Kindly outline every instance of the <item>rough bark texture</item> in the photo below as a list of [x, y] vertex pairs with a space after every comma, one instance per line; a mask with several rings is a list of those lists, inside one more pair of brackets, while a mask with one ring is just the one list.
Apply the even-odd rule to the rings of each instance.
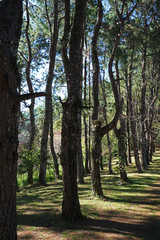
[[[82, 107], [81, 96], [82, 66], [81, 68], [82, 56], [82, 46], [84, 22], [86, 0], [75, 0], [75, 9], [74, 18], [73, 22], [72, 29], [70, 29], [70, 0], [65, 0], [65, 21], [63, 41], [62, 52], [63, 61], [67, 80], [68, 94], [68, 98], [66, 102], [62, 103], [63, 109], [62, 129], [61, 158], [61, 162], [63, 170], [63, 192], [62, 215], [64, 218], [72, 221], [77, 220], [82, 217], [79, 201], [78, 195], [77, 182], [77, 173], [78, 141], [79, 125], [78, 121], [79, 117], [79, 111]], [[69, 55], [68, 57], [67, 50], [70, 30], [71, 30], [70, 39], [70, 44]]]
[[17, 52], [20, 35], [21, 26], [22, 22], [22, 1], [20, 0], [10, 1], [4, 0], [0, 2], [0, 240], [17, 240], [16, 227], [16, 185], [17, 163], [18, 132], [18, 118], [17, 114], [19, 109], [19, 105], [16, 100], [17, 94], [17, 90], [20, 84], [20, 80], [17, 67]]
[[125, 167], [125, 165], [127, 161], [126, 149], [125, 142], [125, 122], [123, 118], [122, 117], [121, 115], [120, 120], [120, 127], [118, 130], [116, 127], [114, 131], [116, 136], [118, 140], [119, 159], [119, 167], [121, 179], [124, 182], [128, 181], [127, 180], [127, 175]]
[[49, 58], [50, 58], [48, 75], [46, 87], [46, 92], [47, 94], [45, 100], [45, 113], [43, 131], [41, 143], [41, 150], [40, 163], [39, 182], [40, 185], [45, 185], [46, 183], [46, 168], [47, 160], [48, 156], [47, 155], [48, 137], [49, 129], [51, 121], [51, 117], [52, 99], [52, 90], [53, 74], [55, 63], [56, 52], [58, 36], [58, 0], [54, 0], [54, 21], [53, 32], [52, 30], [50, 20], [48, 17], [48, 13], [47, 6], [46, 4], [46, 13], [50, 27], [51, 39], [50, 54]]
[[81, 111], [79, 108], [78, 121], [79, 128], [78, 131], [78, 137], [77, 142], [78, 140], [78, 146], [77, 151], [78, 149], [77, 164], [77, 174], [78, 182], [79, 184], [83, 184], [84, 182], [84, 171], [83, 160], [82, 151], [81, 136], [82, 129], [81, 126]]

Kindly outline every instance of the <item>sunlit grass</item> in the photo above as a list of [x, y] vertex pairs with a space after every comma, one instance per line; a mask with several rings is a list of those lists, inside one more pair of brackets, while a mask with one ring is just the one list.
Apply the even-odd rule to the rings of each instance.
[[[77, 225], [61, 222], [61, 208], [63, 197], [62, 181], [61, 180], [49, 182], [46, 187], [36, 186], [38, 185], [21, 187], [20, 190], [17, 194], [18, 229], [21, 233], [26, 232], [26, 238], [19, 238], [22, 239], [34, 239], [38, 239], [31, 236], [38, 232], [42, 233], [42, 239], [53, 239], [51, 238], [44, 237], [50, 234], [59, 234], [57, 239], [86, 239], [84, 240], [93, 239], [113, 239], [115, 238], [107, 238], [114, 235], [119, 237], [114, 239], [142, 239], [151, 240], [155, 235], [155, 240], [160, 239], [156, 229], [157, 220], [160, 216], [160, 189], [158, 189], [159, 185], [160, 167], [160, 155], [159, 153], [155, 155], [153, 163], [151, 163], [150, 167], [141, 174], [137, 174], [134, 163], [127, 168], [129, 182], [126, 184], [120, 184], [119, 174], [115, 172], [113, 175], [108, 174], [107, 168], [102, 171], [102, 185], [105, 198], [101, 199], [93, 198], [91, 191], [91, 175], [85, 176], [85, 183], [79, 186], [79, 195], [82, 213], [89, 221], [98, 222], [91, 226], [82, 226], [80, 231], [77, 229]], [[133, 231], [131, 235], [127, 230], [120, 231], [123, 225], [123, 221], [129, 222], [129, 226], [133, 227], [137, 225], [155, 222], [155, 230], [153, 234], [148, 236], [147, 238], [144, 232], [144, 237]], [[103, 222], [105, 223], [106, 220], [112, 226], [111, 224], [119, 224], [116, 232], [109, 228], [103, 226]], [[27, 236], [28, 232], [32, 234], [28, 235]], [[102, 224], [102, 226], [97, 226]], [[117, 225], [114, 226], [115, 229]]]

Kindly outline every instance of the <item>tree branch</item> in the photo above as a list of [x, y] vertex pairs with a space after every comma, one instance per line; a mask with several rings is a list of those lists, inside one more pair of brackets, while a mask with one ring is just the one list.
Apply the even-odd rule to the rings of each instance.
[[33, 93], [18, 95], [17, 98], [18, 101], [28, 100], [33, 98], [45, 96], [48, 95], [44, 92], [40, 92], [38, 93]]
[[107, 125], [101, 128], [101, 135], [102, 137], [106, 134], [116, 126], [117, 122], [122, 111], [124, 101], [123, 98], [122, 98], [120, 102], [119, 108], [116, 109], [116, 113], [112, 121]]

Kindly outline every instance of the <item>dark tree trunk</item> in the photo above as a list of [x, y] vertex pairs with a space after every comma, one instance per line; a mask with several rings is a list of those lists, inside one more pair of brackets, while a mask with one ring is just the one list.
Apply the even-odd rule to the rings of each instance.
[[77, 165], [77, 174], [78, 182], [79, 184], [83, 184], [84, 182], [84, 171], [83, 160], [82, 151], [81, 136], [81, 111], [79, 108], [78, 121], [79, 126], [78, 133], [78, 147], [77, 151], [78, 149]]
[[[70, 24], [70, 0], [65, 0], [65, 19], [64, 34], [62, 44], [62, 54], [65, 71], [67, 82], [68, 94], [68, 98], [66, 102], [62, 103], [63, 109], [62, 129], [61, 156], [61, 161], [63, 172], [63, 192], [62, 215], [64, 218], [72, 221], [77, 220], [82, 217], [79, 201], [78, 195], [77, 182], [77, 169], [78, 147], [79, 122], [79, 114], [82, 107], [81, 94], [82, 70], [81, 64], [82, 62], [82, 53], [83, 41], [85, 12], [86, 0], [75, 0], [75, 7], [74, 20], [72, 26], [72, 30]], [[69, 35], [70, 37], [70, 44], [69, 55], [68, 57], [67, 45], [68, 47]]]
[[115, 128], [115, 132], [114, 130], [116, 136], [118, 140], [118, 144], [119, 156], [120, 157], [119, 162], [119, 167], [121, 179], [124, 182], [128, 181], [127, 180], [127, 175], [125, 167], [125, 165], [127, 161], [126, 149], [125, 142], [125, 122], [123, 118], [122, 117], [121, 115], [120, 122], [120, 128], [118, 129]]
[[92, 189], [93, 195], [99, 197], [103, 196], [103, 193], [101, 185], [100, 171], [100, 167], [101, 153], [101, 138], [102, 140], [101, 131], [101, 122], [95, 121], [93, 127], [94, 125], [93, 135], [92, 158]]
[[16, 225], [16, 194], [17, 184], [16, 180], [17, 170], [17, 162], [18, 154], [17, 156], [18, 138], [18, 118], [19, 104], [17, 100], [17, 89], [19, 89], [20, 84], [20, 80], [18, 72], [17, 61], [17, 52], [20, 35], [21, 26], [22, 22], [22, 0], [8, 1], [4, 0], [0, 2], [0, 240], [17, 240]]
[[46, 13], [48, 21], [50, 28], [51, 40], [50, 38], [51, 43], [49, 55], [50, 60], [49, 63], [49, 69], [46, 87], [46, 92], [47, 94], [45, 100], [45, 113], [43, 131], [41, 143], [41, 150], [40, 163], [39, 180], [39, 184], [42, 185], [46, 185], [46, 167], [48, 156], [47, 150], [48, 142], [48, 137], [49, 129], [51, 121], [51, 115], [52, 109], [51, 111], [52, 105], [52, 90], [53, 74], [55, 63], [56, 51], [57, 47], [58, 35], [59, 26], [58, 28], [58, 0], [54, 0], [54, 24], [53, 29], [52, 31], [52, 26], [49, 17], [48, 13], [47, 4], [46, 5]]
[[99, 103], [98, 95], [99, 91], [99, 63], [97, 51], [97, 46], [98, 36], [102, 21], [103, 13], [102, 5], [101, 0], [98, 0], [97, 2], [98, 14], [97, 21], [94, 29], [94, 33], [92, 39], [92, 54], [93, 74], [93, 109], [92, 116], [93, 132], [92, 139], [93, 137], [92, 156], [92, 191], [94, 196], [103, 196], [103, 194], [100, 177], [100, 166], [102, 154], [101, 142], [101, 138], [100, 131], [101, 125], [98, 119]]
[[68, 106], [69, 102], [68, 104], [67, 102], [63, 104], [63, 109], [62, 130], [62, 143], [61, 158], [61, 163], [63, 170], [63, 196], [62, 211], [62, 215], [65, 219], [73, 221], [78, 219], [82, 217], [80, 209], [79, 198], [78, 200], [77, 181], [77, 147], [78, 125], [78, 110], [76, 106], [76, 101], [72, 106]]

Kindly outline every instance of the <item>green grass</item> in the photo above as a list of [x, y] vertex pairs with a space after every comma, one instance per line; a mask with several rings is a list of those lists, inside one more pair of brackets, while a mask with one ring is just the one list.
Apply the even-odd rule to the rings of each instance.
[[[19, 238], [23, 239], [35, 239], [39, 238], [32, 238], [32, 233], [39, 232], [43, 235], [42, 239], [47, 239], [44, 234], [60, 234], [61, 239], [71, 240], [78, 239], [102, 239], [100, 240], [107, 239], [160, 240], [159, 230], [160, 218], [160, 186], [159, 182], [160, 172], [160, 153], [158, 153], [154, 156], [154, 160], [149, 169], [140, 174], [137, 173], [134, 165], [127, 167], [129, 182], [124, 185], [120, 184], [120, 181], [118, 173], [110, 175], [107, 170], [102, 170], [102, 183], [105, 199], [96, 199], [92, 197], [91, 190], [91, 176], [89, 175], [85, 177], [85, 184], [79, 185], [79, 195], [82, 213], [85, 218], [83, 221], [77, 224], [75, 223], [63, 222], [61, 219], [61, 208], [63, 197], [63, 189], [61, 180], [49, 182], [46, 187], [30, 186], [20, 187], [20, 191], [17, 194], [18, 229], [20, 233], [27, 231], [31, 234], [26, 233], [26, 238]], [[113, 235], [116, 237], [111, 238], [109, 237]]]

